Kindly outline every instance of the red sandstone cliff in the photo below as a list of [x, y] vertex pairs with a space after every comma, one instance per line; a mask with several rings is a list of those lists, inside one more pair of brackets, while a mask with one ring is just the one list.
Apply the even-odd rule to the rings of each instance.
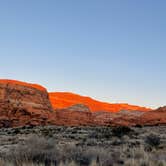
[[73, 105], [69, 107], [62, 109], [57, 109], [56, 112], [57, 124], [66, 125], [66, 124], [71, 126], [72, 125], [94, 125], [94, 120], [91, 112], [88, 106], [87, 106], [80, 104], [75, 104], [77, 105]]
[[155, 110], [147, 112], [142, 115], [141, 114], [140, 120], [140, 124], [149, 125], [159, 125], [166, 124], [166, 105], [165, 107], [161, 107]]
[[57, 92], [53, 93], [49, 93], [50, 100], [55, 110], [56, 109], [60, 109], [71, 106], [71, 105], [78, 104], [78, 103], [83, 104], [88, 106], [92, 112], [100, 111], [117, 112], [122, 111], [120, 110], [143, 111], [147, 111], [151, 110], [151, 109], [143, 107], [126, 104], [112, 104], [98, 101], [93, 99], [89, 97], [81, 96], [76, 94], [65, 92]]
[[[47, 90], [43, 87], [39, 85], [35, 84], [31, 84], [18, 81], [6, 80], [0, 80], [0, 127], [12, 127], [30, 125], [68, 125], [72, 126], [85, 125], [122, 125], [133, 126], [137, 124], [146, 125], [155, 125], [166, 124], [166, 107], [162, 107], [156, 110], [148, 111], [149, 109], [142, 107], [126, 105], [112, 104], [105, 103], [94, 100], [88, 97], [84, 97], [77, 95], [69, 93], [50, 93], [50, 96], [48, 95]], [[54, 108], [59, 108], [53, 111], [52, 105], [53, 104]], [[49, 97], [52, 101], [50, 103]]]
[[20, 126], [21, 125], [37, 125], [46, 124], [46, 119], [48, 119], [49, 115], [52, 110], [52, 106], [49, 100], [48, 94], [46, 90], [46, 89], [41, 86], [33, 84], [30, 84], [22, 82], [17, 81], [5, 80], [0, 80], [0, 127]]
[[84, 125], [88, 125], [93, 124], [92, 114], [91, 113], [88, 107], [83, 105], [78, 104], [71, 106], [71, 107], [60, 110], [53, 111], [52, 105], [51, 105], [47, 91], [45, 88], [39, 85], [35, 84], [31, 84], [23, 82], [18, 81], [6, 80], [0, 80], [0, 127], [13, 127], [29, 125]]

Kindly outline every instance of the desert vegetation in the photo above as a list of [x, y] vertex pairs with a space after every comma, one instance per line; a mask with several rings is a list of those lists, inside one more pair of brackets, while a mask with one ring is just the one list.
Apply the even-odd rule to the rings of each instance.
[[4, 129], [0, 129], [0, 166], [118, 166], [122, 165], [129, 166], [166, 166], [166, 141], [165, 126], [145, 127], [131, 127], [133, 128], [125, 127], [63, 127], [65, 126], [57, 127], [53, 126], [43, 127], [35, 127], [27, 126], [25, 127]]

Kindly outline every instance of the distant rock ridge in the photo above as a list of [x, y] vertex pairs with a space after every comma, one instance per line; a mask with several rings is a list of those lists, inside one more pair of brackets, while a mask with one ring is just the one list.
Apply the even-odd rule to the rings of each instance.
[[166, 112], [166, 106], [162, 106], [164, 107], [160, 107], [156, 110], [155, 111], [155, 112], [159, 111], [160, 112]]
[[165, 106], [158, 108], [158, 109], [147, 112], [142, 115], [141, 114], [140, 120], [140, 124], [149, 125], [161, 125], [166, 124], [166, 106]]
[[77, 94], [66, 92], [53, 92], [49, 93], [50, 100], [55, 110], [56, 109], [60, 109], [72, 106], [73, 105], [80, 103], [80, 104], [87, 105], [92, 112], [101, 111], [114, 112], [118, 112], [122, 110], [137, 111], [142, 111], [142, 112], [146, 111], [150, 111], [151, 109], [149, 108], [132, 105], [126, 104], [112, 104], [98, 101], [93, 99], [89, 97], [83, 96]]

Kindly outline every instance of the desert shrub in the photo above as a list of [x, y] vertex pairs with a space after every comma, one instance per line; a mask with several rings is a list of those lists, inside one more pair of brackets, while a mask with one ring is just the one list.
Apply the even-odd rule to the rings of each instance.
[[20, 143], [17, 147], [13, 148], [8, 156], [6, 156], [6, 160], [14, 161], [13, 162], [17, 164], [15, 165], [20, 165], [20, 163], [25, 162], [44, 163], [49, 166], [51, 163], [51, 162], [56, 164], [58, 156], [58, 150], [55, 145], [53, 140], [44, 138], [45, 137], [39, 137], [35, 135], [32, 135], [31, 137], [27, 139], [24, 143]]
[[137, 128], [141, 128], [144, 127], [140, 124], [136, 124], [135, 127]]
[[113, 160], [111, 159], [107, 159], [107, 160], [103, 162], [103, 166], [113, 166]]
[[121, 137], [124, 135], [126, 135], [133, 131], [132, 129], [126, 126], [118, 126], [120, 127], [116, 127], [112, 129], [112, 132], [114, 136]]
[[97, 143], [96, 139], [87, 139], [85, 143], [86, 143], [87, 146], [96, 146], [97, 144]]
[[[94, 165], [94, 162], [103, 164], [104, 162], [105, 161], [111, 157], [111, 153], [108, 149], [96, 146], [94, 147], [83, 146], [67, 145], [62, 148], [62, 152], [64, 153], [60, 154], [65, 156], [61, 156], [62, 160], [64, 157], [65, 159], [68, 163], [72, 161], [74, 161], [77, 165], [78, 166], [89, 166], [92, 162]], [[103, 166], [105, 166], [104, 164]]]
[[112, 137], [111, 128], [109, 127], [103, 127], [99, 128], [96, 128], [89, 136], [89, 138], [102, 139], [100, 138], [110, 139]]
[[145, 143], [146, 143], [151, 146], [154, 147], [158, 147], [160, 144], [160, 137], [156, 135], [152, 134], [148, 135], [145, 139]]
[[166, 158], [161, 158], [161, 156], [163, 152], [159, 151], [156, 150], [152, 152], [148, 152], [145, 150], [143, 145], [138, 146], [140, 147], [132, 148], [128, 148], [123, 150], [125, 151], [121, 152], [126, 154], [125, 159], [125, 164], [123, 165], [128, 166], [165, 166], [166, 164], [166, 160], [165, 160]]
[[19, 134], [21, 130], [19, 128], [15, 128], [14, 130], [13, 128], [13, 134]]
[[104, 128], [102, 131], [102, 134], [103, 138], [104, 138], [108, 139], [112, 137], [111, 130], [109, 128], [108, 126], [108, 128]]
[[123, 141], [119, 138], [114, 138], [113, 140], [112, 138], [111, 144], [114, 146], [119, 146], [123, 144]]
[[91, 158], [85, 155], [81, 156], [80, 155], [78, 159], [77, 157], [76, 163], [77, 163], [81, 166], [88, 166], [91, 162], [92, 161]]
[[21, 163], [29, 163], [42, 164], [46, 166], [56, 166], [60, 163], [70, 163], [73, 161], [79, 166], [89, 166], [92, 160], [91, 156], [87, 155], [87, 150], [86, 148], [78, 147], [72, 144], [64, 145], [56, 145], [54, 140], [50, 139], [46, 139], [46, 137], [40, 137], [36, 135], [32, 135], [31, 137], [27, 139], [24, 143], [20, 143], [17, 147], [13, 149], [11, 153], [7, 156], [6, 161], [9, 160], [13, 162], [17, 166], [24, 165]]

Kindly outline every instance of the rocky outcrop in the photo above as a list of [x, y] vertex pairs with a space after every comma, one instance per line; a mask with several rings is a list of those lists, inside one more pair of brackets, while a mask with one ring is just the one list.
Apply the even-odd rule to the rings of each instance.
[[[58, 93], [58, 97], [54, 94], [49, 96], [46, 89], [40, 85], [34, 84], [30, 84], [22, 82], [9, 80], [0, 80], [0, 127], [13, 127], [29, 125], [35, 126], [44, 125], [63, 125], [68, 126], [91, 125], [108, 125], [115, 126], [119, 125], [134, 126], [138, 124], [141, 125], [159, 125], [166, 124], [166, 107], [162, 107], [156, 110], [151, 111], [151, 110], [141, 107], [122, 104], [112, 104], [100, 102], [92, 99], [88, 97], [84, 97], [77, 95], [69, 93], [66, 94], [62, 93]], [[52, 108], [52, 103], [54, 106], [55, 109]]]
[[22, 82], [9, 80], [0, 80], [0, 127], [9, 127], [27, 125], [37, 125], [46, 124], [49, 117], [50, 112], [53, 110], [46, 89], [41, 86], [33, 84], [30, 84]]
[[91, 112], [88, 106], [87, 106], [83, 104], [76, 104], [74, 105], [73, 105], [69, 107], [67, 107], [67, 110], [72, 111], [86, 112]]
[[93, 124], [93, 121], [90, 110], [87, 106], [81, 104], [77, 104], [70, 107], [59, 110], [54, 111], [51, 105], [47, 91], [45, 88], [39, 85], [26, 83], [24, 82], [8, 80], [0, 80], [0, 127], [13, 127], [29, 125], [35, 126], [44, 125], [65, 125], [69, 126], [74, 125], [88, 125]]
[[67, 125], [66, 124], [70, 126], [75, 125], [73, 126], [78, 125], [93, 125], [94, 123], [92, 114], [88, 106], [81, 104], [77, 104], [63, 109], [58, 109], [54, 111], [56, 112], [57, 124]]
[[134, 126], [139, 122], [137, 122], [141, 115], [142, 115], [146, 112], [134, 111], [123, 110], [124, 111], [117, 112], [119, 113], [102, 112], [97, 112], [93, 113], [93, 117], [94, 121], [97, 125], [101, 125], [118, 126]]
[[162, 107], [161, 107], [155, 110], [147, 112], [142, 115], [141, 114], [140, 121], [139, 123], [141, 124], [148, 125], [161, 125], [166, 124], [166, 106]]

